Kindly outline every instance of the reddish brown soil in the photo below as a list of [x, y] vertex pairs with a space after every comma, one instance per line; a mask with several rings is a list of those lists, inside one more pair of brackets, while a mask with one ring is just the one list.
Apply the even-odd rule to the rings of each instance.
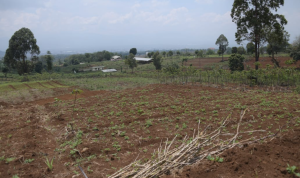
[[37, 82], [39, 85], [45, 88], [49, 88], [45, 86], [39, 82]]
[[[295, 64], [289, 65], [285, 64], [286, 61], [291, 59], [293, 58], [287, 57], [275, 57], [276, 59], [279, 63], [280, 67], [294, 67], [298, 68], [300, 67], [300, 63], [299, 62]], [[259, 60], [260, 65], [261, 63], [260, 67], [262, 68], [266, 68], [268, 64], [269, 65], [272, 67], [274, 66], [274, 62], [273, 64], [272, 59], [271, 57], [260, 57]], [[250, 67], [251, 68], [255, 68], [255, 58], [254, 58], [246, 62], [245, 61], [245, 66], [246, 68], [248, 64]]]
[[57, 84], [63, 86], [67, 86], [65, 85], [64, 85], [57, 81], [51, 81]]
[[[286, 129], [282, 129], [283, 134], [288, 134], [299, 128], [299, 121], [300, 96], [292, 93], [280, 93], [264, 92], [255, 90], [246, 92], [229, 90], [224, 88], [213, 88], [204, 86], [178, 85], [161, 85], [157, 84], [139, 88], [113, 92], [97, 91], [93, 92], [85, 91], [80, 95], [74, 108], [74, 95], [69, 94], [58, 97], [64, 101], [54, 102], [54, 98], [18, 105], [5, 104], [0, 109], [0, 158], [0, 178], [10, 178], [14, 175], [24, 178], [57, 177], [71, 177], [75, 175], [74, 171], [81, 172], [75, 164], [79, 162], [90, 178], [100, 178], [113, 173], [137, 159], [147, 160], [151, 158], [153, 150], [157, 150], [161, 143], [177, 135], [178, 140], [174, 141], [174, 146], [182, 143], [181, 141], [185, 135], [192, 137], [197, 126], [197, 122], [201, 119], [200, 129], [204, 129], [208, 124], [212, 130], [218, 127], [220, 121], [232, 113], [225, 131], [229, 133], [235, 133], [238, 120], [242, 106], [249, 109], [244, 118], [241, 127], [241, 131], [264, 130], [266, 132], [241, 133], [242, 139], [257, 138], [276, 132], [278, 128], [284, 125], [289, 121], [295, 121]], [[54, 170], [50, 172], [46, 171], [45, 157], [54, 158]], [[281, 158], [287, 160], [285, 163], [295, 164], [289, 156], [280, 152]], [[73, 126], [76, 134], [82, 132], [81, 140], [67, 127], [70, 122]], [[229, 152], [225, 158], [224, 164], [231, 161]], [[300, 144], [295, 142], [295, 149], [299, 150]], [[285, 169], [286, 165], [282, 163], [279, 170]], [[294, 149], [290, 152], [295, 154], [297, 160], [297, 153]], [[260, 169], [260, 174], [264, 175], [264, 169]], [[127, 140], [122, 134], [129, 136]], [[87, 173], [87, 169], [94, 170]], [[9, 162], [8, 158], [14, 160]], [[273, 154], [271, 149], [269, 154]]]
[[7, 85], [14, 90], [15, 90], [17, 89], [13, 86], [11, 85]]
[[32, 87], [27, 84], [23, 84], [30, 89], [34, 89]]
[[261, 144], [246, 145], [242, 148], [236, 148], [226, 151], [219, 156], [226, 160], [222, 163], [217, 163], [212, 161], [206, 160], [191, 166], [187, 166], [180, 170], [174, 171], [168, 176], [162, 176], [162, 178], [172, 178], [176, 177], [187, 178], [209, 177], [218, 178], [245, 178], [262, 177], [271, 178], [276, 177], [281, 178], [285, 177], [288, 178], [292, 178], [293, 176], [287, 172], [286, 168], [289, 167], [287, 165], [293, 166], [300, 167], [300, 153], [299, 149], [300, 145], [300, 130], [295, 130], [295, 132], [276, 139], [270, 142]]
[[47, 82], [47, 84], [53, 87], [55, 87], [51, 82]]

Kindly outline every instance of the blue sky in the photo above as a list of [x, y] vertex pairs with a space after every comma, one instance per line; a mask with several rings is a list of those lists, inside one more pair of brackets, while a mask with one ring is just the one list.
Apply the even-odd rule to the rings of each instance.
[[[82, 52], [87, 51], [112, 50], [129, 50], [132, 46], [141, 50], [164, 49], [193, 48], [201, 48], [216, 47], [215, 42], [220, 34], [224, 34], [229, 39], [229, 46], [236, 46], [234, 35], [236, 31], [236, 26], [232, 21], [230, 15], [233, 0], [125, 0], [14, 0], [0, 0], [0, 50], [5, 51], [8, 46], [8, 41], [15, 31], [23, 27], [29, 28], [33, 32], [42, 51], [78, 51]], [[291, 34], [291, 43], [300, 33], [299, 29], [300, 15], [300, 0], [285, 0], [285, 6], [281, 7], [278, 13], [284, 14], [289, 22], [285, 29]]]

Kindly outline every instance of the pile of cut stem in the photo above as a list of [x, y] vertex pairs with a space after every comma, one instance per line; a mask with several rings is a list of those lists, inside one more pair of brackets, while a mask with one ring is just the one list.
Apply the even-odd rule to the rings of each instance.
[[140, 165], [141, 161], [135, 161], [112, 175], [108, 178], [148, 178], [157, 177], [163, 174], [168, 172], [173, 169], [182, 167], [185, 165], [189, 165], [202, 160], [209, 155], [217, 155], [221, 154], [224, 150], [232, 148], [236, 146], [258, 141], [266, 138], [275, 136], [275, 134], [257, 140], [253, 139], [248, 139], [237, 142], [236, 141], [240, 132], [239, 131], [240, 126], [242, 119], [245, 114], [246, 110], [243, 110], [241, 114], [236, 133], [233, 137], [229, 138], [221, 139], [220, 137], [222, 134], [222, 129], [228, 124], [228, 120], [231, 115], [230, 115], [222, 121], [222, 124], [215, 130], [209, 133], [206, 132], [210, 126], [207, 126], [201, 133], [199, 130], [200, 120], [198, 127], [198, 132], [195, 136], [195, 130], [194, 132], [194, 136], [190, 139], [186, 136], [183, 140], [181, 145], [177, 148], [171, 149], [170, 148], [174, 141], [175, 141], [176, 137], [168, 144], [168, 139], [163, 146], [162, 143], [160, 147], [157, 151], [154, 151], [155, 158], [152, 159], [145, 163], [141, 164]]

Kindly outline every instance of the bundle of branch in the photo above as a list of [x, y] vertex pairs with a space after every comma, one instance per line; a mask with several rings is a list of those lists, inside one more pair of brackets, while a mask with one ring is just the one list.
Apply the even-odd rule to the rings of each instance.
[[185, 165], [189, 165], [201, 160], [205, 158], [209, 155], [217, 155], [221, 153], [225, 150], [234, 147], [238, 145], [242, 145], [250, 141], [250, 139], [236, 142], [239, 134], [239, 129], [241, 122], [246, 110], [243, 110], [241, 114], [240, 120], [237, 127], [237, 132], [233, 137], [225, 139], [220, 138], [222, 129], [228, 124], [228, 120], [230, 117], [230, 115], [222, 121], [221, 125], [215, 130], [207, 134], [208, 126], [200, 133], [199, 130], [200, 120], [198, 127], [198, 133], [191, 138], [185, 137], [182, 142], [182, 145], [174, 149], [170, 149], [177, 136], [169, 143], [167, 139], [164, 145], [161, 144], [160, 148], [152, 154], [156, 156], [145, 163], [141, 165], [141, 161], [135, 161], [112, 175], [108, 178], [148, 178], [157, 177], [163, 174], [168, 172], [173, 169], [182, 167]]

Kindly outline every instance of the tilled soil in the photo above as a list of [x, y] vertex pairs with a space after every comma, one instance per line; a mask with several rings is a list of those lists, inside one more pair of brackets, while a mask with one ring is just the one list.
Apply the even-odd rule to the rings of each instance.
[[[288, 165], [293, 166], [300, 167], [300, 130], [298, 129], [291, 133], [277, 138], [267, 143], [249, 145], [245, 145], [241, 148], [236, 148], [226, 151], [219, 156], [224, 158], [224, 162], [220, 163], [207, 160], [203, 161], [200, 163], [184, 167], [183, 169], [174, 171], [169, 175], [162, 176], [162, 178], [172, 178], [176, 177], [185, 178], [197, 178], [201, 177], [212, 178], [245, 178], [262, 177], [271, 178], [275, 177], [282, 178], [284, 177], [289, 178], [293, 178], [294, 176], [288, 173], [287, 169]], [[295, 172], [300, 172], [299, 170]]]
[[[230, 114], [227, 127], [223, 129], [223, 133], [235, 134], [241, 110], [249, 108], [241, 125], [241, 136], [238, 140], [258, 138], [278, 132], [280, 127], [283, 134], [289, 134], [298, 129], [300, 122], [299, 118], [300, 96], [292, 93], [275, 93], [257, 90], [249, 91], [237, 91], [220, 88], [215, 88], [199, 85], [161, 85], [157, 84], [139, 88], [120, 91], [85, 91], [77, 97], [76, 105], [74, 105], [74, 95], [67, 95], [57, 96], [62, 102], [55, 102], [54, 98], [50, 98], [17, 105], [1, 102], [0, 111], [0, 177], [7, 178], [17, 175], [22, 178], [37, 177], [70, 177], [81, 174], [77, 164], [81, 165], [90, 178], [106, 177], [136, 160], [146, 161], [152, 157], [152, 153], [168, 139], [172, 139], [176, 134], [178, 139], [174, 142], [174, 146], [182, 144], [182, 140], [185, 136], [192, 137], [201, 119], [200, 129], [205, 129], [209, 124], [212, 130], [218, 127], [220, 122]], [[214, 170], [218, 167], [230, 163], [233, 170], [238, 166], [237, 175], [242, 175], [243, 169], [247, 168], [242, 161], [235, 162], [250, 153], [230, 159], [231, 153], [222, 155], [226, 161], [222, 163], [203, 162], [207, 169]], [[280, 170], [286, 169], [286, 163], [298, 166], [286, 153], [295, 154], [293, 159], [297, 159], [298, 151], [293, 148], [292, 151], [282, 148], [282, 158], [288, 160], [281, 164]], [[49, 172], [45, 163], [46, 158], [54, 159], [54, 169]], [[259, 173], [264, 176], [264, 169], [258, 169]], [[249, 149], [252, 145], [244, 147], [245, 153]], [[288, 128], [281, 128], [286, 124], [291, 122]], [[257, 158], [248, 156], [249, 160], [254, 160]], [[74, 133], [70, 127], [70, 123], [74, 127]], [[269, 164], [270, 160], [265, 159], [265, 163]], [[274, 163], [275, 157], [270, 157]], [[279, 167], [272, 164], [274, 169]], [[273, 148], [275, 143], [268, 147]], [[294, 148], [299, 150], [299, 145]], [[251, 151], [254, 156], [255, 151]], [[262, 150], [258, 149], [257, 153]]]
[[[195, 68], [203, 68], [208, 65], [211, 65], [217, 63], [221, 63], [222, 58], [221, 57], [217, 57], [215, 58], [201, 58], [190, 60], [184, 65], [189, 66], [192, 64]], [[289, 57], [276, 57], [276, 58], [279, 63], [280, 67], [293, 67], [300, 68], [300, 63], [293, 64], [291, 65], [285, 64], [286, 61], [292, 59]], [[274, 67], [274, 63], [272, 62], [271, 57], [261, 57], [259, 58], [260, 68], [265, 68], [269, 65], [270, 67]], [[252, 60], [247, 60], [245, 63], [245, 69], [248, 66], [253, 69], [255, 68], [255, 58], [250, 59]], [[228, 57], [224, 57], [224, 61], [228, 61]]]

